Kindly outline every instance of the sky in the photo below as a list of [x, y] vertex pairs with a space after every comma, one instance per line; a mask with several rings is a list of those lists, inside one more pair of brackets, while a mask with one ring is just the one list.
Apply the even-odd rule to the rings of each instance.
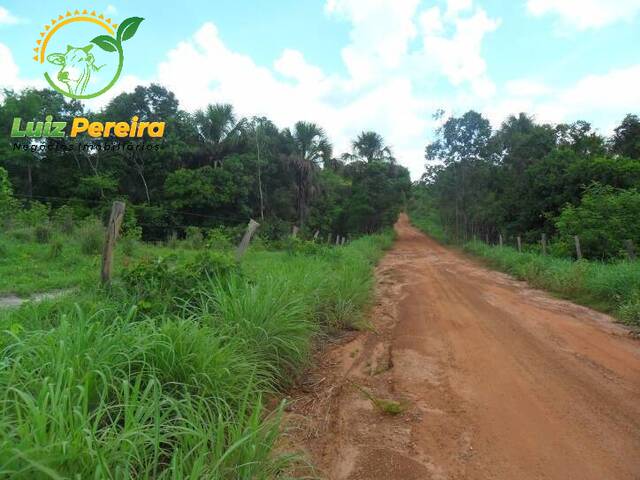
[[509, 115], [525, 111], [541, 122], [555, 123], [587, 120], [603, 134], [609, 134], [627, 113], [640, 113], [640, 0], [184, 0], [177, 2], [142, 0], [112, 0], [80, 4], [63, 1], [22, 0], [0, 1], [0, 88], [45, 87], [42, 66], [31, 59], [42, 27], [60, 14], [80, 8], [94, 10], [117, 22], [134, 15], [145, 18], [134, 38], [127, 42], [125, 64], [120, 81], [105, 94], [86, 103], [95, 111], [116, 95], [141, 84], [160, 83], [174, 92], [185, 110], [192, 111], [215, 102], [232, 103], [239, 116], [266, 115], [283, 129], [300, 120], [317, 122], [327, 133], [337, 154], [350, 150], [351, 141], [364, 129], [380, 132], [400, 163], [408, 167], [416, 180], [424, 169], [424, 147], [434, 139], [439, 122], [433, 114], [442, 108], [447, 115], [460, 115], [472, 108], [484, 114], [496, 128]]

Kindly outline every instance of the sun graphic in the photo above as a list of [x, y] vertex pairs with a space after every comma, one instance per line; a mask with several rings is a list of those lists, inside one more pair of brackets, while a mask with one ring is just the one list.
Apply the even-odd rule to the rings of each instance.
[[[45, 25], [36, 42], [33, 60], [43, 65], [47, 63], [55, 66], [54, 80], [48, 71], [44, 73], [44, 77], [52, 88], [62, 94], [74, 99], [86, 99], [93, 98], [105, 92], [115, 84], [121, 73], [124, 62], [123, 42], [131, 39], [144, 19], [140, 17], [131, 17], [124, 20], [119, 24], [113, 23], [111, 18], [105, 18], [104, 14], [98, 14], [94, 11], [76, 9], [73, 13], [69, 11], [51, 20], [50, 24]], [[70, 25], [80, 23], [94, 24], [102, 34], [86, 38], [86, 32], [74, 41], [82, 43], [66, 44], [66, 49], [51, 52], [50, 42], [60, 30]], [[98, 64], [96, 53], [100, 57], [117, 59], [117, 66], [111, 80], [102, 88], [94, 87], [98, 73], [106, 63]], [[64, 30], [68, 37], [69, 32]], [[56, 43], [61, 44], [59, 39]]]

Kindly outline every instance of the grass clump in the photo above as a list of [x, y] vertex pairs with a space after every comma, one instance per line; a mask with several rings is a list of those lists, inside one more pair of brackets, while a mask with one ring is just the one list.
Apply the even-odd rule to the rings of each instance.
[[105, 237], [105, 229], [101, 222], [97, 219], [89, 219], [81, 225], [77, 233], [80, 240], [80, 248], [82, 253], [86, 255], [96, 255], [101, 253], [103, 248]]
[[[264, 398], [294, 382], [309, 361], [312, 340], [336, 322], [350, 322], [342, 316], [365, 308], [370, 297], [370, 280], [373, 265], [392, 237], [387, 236], [360, 239], [345, 247], [306, 255], [290, 255], [286, 252], [250, 251], [240, 265], [225, 251], [169, 250], [140, 243], [128, 267], [117, 266], [112, 289], [98, 289], [84, 285], [77, 293], [0, 312], [0, 478], [30, 479], [49, 478], [165, 478], [270, 479], [281, 475], [291, 458], [274, 451], [283, 405], [266, 412]], [[65, 243], [56, 258], [46, 260], [54, 271], [64, 261], [89, 266], [93, 276], [97, 271], [90, 258], [79, 253], [80, 239]], [[20, 255], [48, 256], [35, 248], [38, 244], [21, 245], [6, 243], [14, 268]], [[0, 260], [0, 272], [10, 268]], [[391, 412], [396, 407], [384, 404]]]

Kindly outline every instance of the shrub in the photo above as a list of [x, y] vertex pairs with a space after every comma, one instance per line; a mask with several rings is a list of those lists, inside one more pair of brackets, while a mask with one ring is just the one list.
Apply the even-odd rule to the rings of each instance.
[[36, 242], [43, 244], [48, 243], [52, 235], [52, 231], [51, 227], [47, 224], [37, 225], [34, 230]]
[[62, 253], [63, 249], [63, 243], [61, 239], [55, 239], [51, 244], [48, 256], [51, 259], [59, 258]]
[[34, 239], [34, 233], [33, 228], [29, 227], [21, 227], [23, 228], [18, 228], [11, 230], [10, 235], [15, 239], [21, 242], [32, 242]]
[[225, 280], [233, 274], [239, 275], [240, 271], [237, 263], [230, 254], [215, 252], [203, 252], [190, 261], [184, 262], [175, 255], [153, 259], [145, 258], [125, 269], [122, 277], [124, 283], [128, 290], [136, 295], [141, 302], [142, 307], [148, 310], [156, 305], [161, 309], [169, 304], [177, 297], [189, 298], [199, 285], [211, 279]]
[[174, 231], [172, 231], [167, 240], [166, 245], [167, 247], [171, 249], [175, 249], [178, 247], [179, 243], [177, 233]]
[[282, 242], [284, 249], [291, 255], [316, 255], [321, 254], [328, 250], [328, 246], [312, 241], [304, 240], [298, 237], [289, 237]]
[[0, 218], [7, 218], [16, 211], [18, 207], [18, 203], [13, 196], [13, 190], [6, 169], [0, 166]]
[[138, 244], [138, 240], [130, 236], [126, 236], [120, 240], [119, 243], [121, 245], [122, 251], [126, 256], [133, 256], [137, 250]]
[[28, 209], [19, 210], [16, 215], [18, 222], [24, 226], [30, 227], [34, 227], [49, 221], [49, 216], [50, 206], [41, 203], [37, 201], [33, 201]]
[[65, 205], [55, 210], [53, 214], [52, 219], [53, 223], [57, 229], [63, 233], [68, 234], [73, 233], [74, 225], [74, 213], [73, 208], [67, 205]]
[[640, 224], [637, 220], [640, 216], [640, 192], [636, 189], [623, 190], [597, 184], [593, 184], [585, 192], [578, 207], [567, 205], [556, 219], [559, 241], [566, 245], [567, 250], [572, 250], [575, 235], [579, 235], [583, 255], [587, 258], [609, 259], [624, 256], [624, 240], [631, 239], [638, 245], [640, 241]]
[[223, 251], [232, 249], [233, 245], [231, 235], [228, 230], [223, 227], [211, 228], [213, 229], [208, 230], [206, 238], [206, 246], [208, 249], [219, 250]]
[[105, 230], [101, 222], [95, 218], [90, 218], [85, 220], [79, 229], [78, 234], [80, 241], [80, 247], [83, 254], [90, 255], [96, 255], [101, 253], [103, 248], [105, 236]]
[[201, 249], [204, 245], [204, 237], [200, 228], [192, 226], [187, 227], [185, 232], [186, 236], [186, 242], [189, 247], [195, 249]]

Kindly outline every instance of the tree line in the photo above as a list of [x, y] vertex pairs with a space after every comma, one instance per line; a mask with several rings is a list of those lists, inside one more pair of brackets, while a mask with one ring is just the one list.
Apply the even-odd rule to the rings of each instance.
[[461, 242], [477, 238], [494, 242], [500, 236], [513, 239], [518, 236], [533, 244], [539, 241], [543, 233], [553, 241], [552, 252], [562, 255], [571, 255], [575, 236], [579, 234], [586, 257], [606, 259], [621, 256], [627, 239], [640, 244], [640, 149], [640, 120], [637, 115], [628, 114], [608, 138], [600, 134], [586, 121], [555, 125], [539, 123], [531, 116], [524, 113], [509, 117], [495, 131], [487, 119], [475, 111], [469, 111], [461, 116], [448, 118], [437, 131], [436, 139], [425, 148], [426, 171], [414, 189], [415, 203], [435, 214], [451, 240]]
[[[363, 233], [376, 231], [393, 223], [411, 188], [408, 170], [397, 164], [391, 149], [377, 132], [364, 131], [353, 140], [351, 151], [337, 157], [324, 130], [316, 123], [300, 121], [291, 128], [279, 128], [266, 117], [239, 118], [230, 104], [208, 105], [192, 114], [182, 110], [174, 94], [161, 86], [154, 84], [117, 96], [98, 112], [87, 112], [79, 101], [70, 101], [50, 90], [5, 91], [0, 106], [0, 124], [6, 133], [0, 143], [0, 169], [5, 168], [14, 195], [26, 207], [41, 202], [56, 208], [68, 205], [79, 218], [91, 215], [105, 216], [112, 200], [123, 199], [128, 203], [128, 213], [150, 239], [164, 238], [171, 232], [183, 232], [187, 226], [208, 227], [245, 224], [251, 217], [261, 222], [263, 235], [276, 237], [290, 231], [294, 224], [306, 232]], [[156, 141], [136, 138], [126, 139], [132, 148], [117, 148], [116, 137], [82, 139], [93, 148], [75, 148], [79, 139], [32, 139], [20, 149], [14, 149], [15, 139], [8, 138], [13, 118], [20, 117], [22, 122], [43, 120], [47, 114], [58, 120], [70, 122], [74, 117], [83, 116], [98, 121], [127, 121], [135, 116], [146, 121], [164, 121], [166, 125], [163, 142], [150, 149], [143, 146]]]

